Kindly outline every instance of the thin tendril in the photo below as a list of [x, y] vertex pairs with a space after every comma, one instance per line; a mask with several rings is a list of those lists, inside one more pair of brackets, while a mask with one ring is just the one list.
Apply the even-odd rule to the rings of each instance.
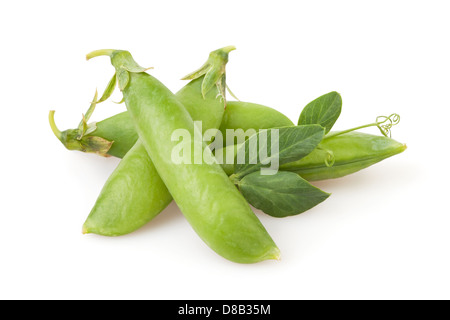
[[84, 135], [87, 129], [87, 120], [84, 114], [82, 114], [82, 120], [78, 129], [78, 134], [76, 138], [76, 139], [80, 141]]
[[325, 164], [327, 167], [331, 167], [333, 166], [335, 162], [335, 158], [334, 154], [331, 150], [327, 149], [322, 148], [324, 147], [318, 146], [317, 149], [324, 151], [326, 154], [326, 156], [324, 160]]
[[87, 128], [87, 120], [88, 122], [95, 109], [97, 103], [98, 93], [97, 89], [96, 88], [95, 94], [89, 108], [86, 113], [82, 115], [82, 119], [78, 127], [78, 140], [80, 140], [83, 136]]
[[327, 157], [325, 159], [325, 163], [327, 167], [331, 167], [333, 166], [335, 162], [335, 158], [334, 153], [330, 150], [326, 150], [327, 154]]
[[382, 116], [377, 117], [376, 122], [377, 126], [382, 134], [387, 137], [391, 138], [391, 128], [396, 125], [400, 122], [400, 117], [398, 114], [394, 113], [389, 116], [390, 117]]
[[236, 97], [236, 96], [231, 90], [228, 85], [227, 83], [226, 88], [227, 90], [230, 95], [238, 101], [240, 101], [240, 99]]
[[330, 133], [325, 136], [324, 140], [340, 135], [361, 129], [370, 127], [374, 126], [378, 127], [381, 133], [385, 136], [391, 138], [391, 128], [396, 125], [400, 122], [400, 117], [398, 114], [394, 113], [389, 116], [378, 116], [375, 123], [373, 123], [365, 125], [342, 131]]

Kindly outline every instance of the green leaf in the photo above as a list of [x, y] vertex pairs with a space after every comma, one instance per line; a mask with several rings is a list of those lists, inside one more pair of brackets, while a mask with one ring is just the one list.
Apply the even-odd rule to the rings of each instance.
[[209, 71], [211, 67], [209, 61], [209, 60], [198, 69], [181, 78], [181, 80], [193, 80], [198, 78], [204, 75]]
[[[109, 54], [111, 58], [112, 64], [115, 66], [116, 70], [120, 69], [124, 69], [132, 73], [139, 73], [144, 72], [153, 68], [145, 68], [139, 65], [134, 59], [130, 53], [130, 52], [122, 50], [116, 50]], [[119, 79], [120, 81], [120, 76]]]
[[302, 111], [299, 118], [298, 125], [318, 124], [325, 128], [325, 134], [329, 132], [337, 120], [341, 112], [342, 105], [342, 101], [341, 97], [339, 93], [333, 91], [318, 98], [308, 104]]
[[303, 125], [301, 126], [296, 126], [276, 128], [261, 130], [256, 134], [248, 138], [245, 142], [238, 150], [235, 159], [235, 165], [234, 169], [235, 177], [239, 179], [262, 168], [267, 168], [268, 164], [277, 163], [280, 165], [298, 160], [304, 157], [314, 150], [321, 141], [324, 135], [324, 128], [319, 125]]
[[122, 92], [127, 86], [129, 82], [130, 78], [129, 71], [123, 68], [122, 68], [118, 70], [117, 74], [117, 78], [119, 83], [119, 87]]
[[123, 96], [121, 100], [117, 102], [113, 101], [115, 104], [120, 104], [124, 103], [125, 99]]
[[216, 84], [220, 86], [223, 78], [224, 76], [223, 71], [224, 70], [211, 68], [205, 75], [205, 76], [202, 83], [202, 94], [204, 98], [206, 95]]
[[139, 73], [144, 72], [148, 70], [153, 69], [153, 67], [145, 68], [140, 66], [133, 60], [134, 61], [130, 61], [130, 63], [124, 65], [123, 68], [124, 68], [128, 71], [134, 73]]
[[117, 81], [116, 73], [115, 73], [109, 82], [102, 96], [97, 102], [98, 103], [100, 103], [106, 100], [111, 96], [114, 91]]
[[258, 172], [253, 173], [246, 176], [240, 181], [238, 185], [242, 193], [248, 202], [256, 208], [261, 210], [267, 214], [276, 217], [283, 217], [295, 215], [302, 213], [314, 207], [328, 198], [330, 194], [325, 192], [314, 186], [293, 172], [280, 171], [273, 175], [262, 175]]

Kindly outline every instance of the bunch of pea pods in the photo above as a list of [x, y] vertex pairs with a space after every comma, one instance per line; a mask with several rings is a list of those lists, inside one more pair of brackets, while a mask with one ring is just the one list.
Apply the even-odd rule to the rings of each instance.
[[[182, 79], [190, 81], [175, 94], [137, 63], [128, 51], [104, 49], [88, 53], [87, 59], [102, 56], [109, 56], [116, 71], [100, 98], [97, 93], [77, 128], [61, 131], [56, 127], [53, 110], [48, 114], [52, 131], [67, 149], [121, 158], [120, 163], [107, 180], [82, 228], [82, 233], [93, 233], [105, 236], [119, 236], [133, 232], [148, 223], [159, 214], [174, 200], [189, 223], [204, 242], [220, 256], [237, 263], [254, 263], [270, 259], [280, 259], [280, 250], [251, 208], [256, 208], [273, 217], [284, 218], [302, 213], [325, 201], [330, 194], [312, 185], [311, 181], [339, 178], [359, 171], [405, 150], [406, 145], [393, 140], [390, 135], [391, 127], [399, 123], [400, 117], [396, 114], [378, 117], [375, 122], [342, 131], [330, 131], [341, 113], [342, 99], [337, 91], [324, 94], [304, 107], [296, 124], [283, 114], [272, 108], [258, 104], [240, 101], [226, 101], [226, 91], [235, 96], [227, 89], [225, 68], [229, 54], [235, 47], [229, 46], [211, 52], [206, 64]], [[100, 122], [88, 123], [97, 105], [110, 97], [117, 86], [121, 90], [127, 110]], [[357, 131], [369, 127], [379, 128], [380, 134], [375, 135]]]

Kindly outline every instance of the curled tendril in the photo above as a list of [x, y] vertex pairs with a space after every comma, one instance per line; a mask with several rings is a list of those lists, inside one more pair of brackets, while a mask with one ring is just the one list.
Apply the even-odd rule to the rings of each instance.
[[335, 162], [335, 158], [334, 153], [330, 150], [325, 150], [326, 154], [325, 163], [327, 167], [331, 167], [333, 166]]
[[362, 129], [376, 126], [385, 137], [391, 138], [391, 128], [396, 125], [400, 122], [400, 115], [394, 113], [389, 116], [378, 116], [375, 123], [372, 123], [345, 130], [331, 133], [328, 133], [324, 138], [324, 140], [341, 135], [347, 133]]
[[378, 116], [376, 119], [376, 125], [384, 136], [391, 138], [391, 128], [396, 125], [400, 122], [400, 115], [394, 113], [389, 116], [390, 117], [382, 116]]
[[324, 147], [318, 146], [317, 148], [325, 152], [326, 154], [325, 159], [324, 157], [324, 162], [327, 167], [331, 167], [334, 165], [335, 161], [335, 157], [334, 153], [331, 150], [327, 149], [322, 148]]

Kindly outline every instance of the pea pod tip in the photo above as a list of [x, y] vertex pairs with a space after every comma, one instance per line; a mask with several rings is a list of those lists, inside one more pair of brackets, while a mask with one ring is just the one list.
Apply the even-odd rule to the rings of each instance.
[[82, 234], [88, 234], [89, 232], [87, 226], [84, 224], [83, 223], [82, 230]]
[[280, 261], [281, 259], [281, 253], [279, 248], [278, 247], [274, 247], [267, 253], [266, 258], [268, 260], [273, 260]]

